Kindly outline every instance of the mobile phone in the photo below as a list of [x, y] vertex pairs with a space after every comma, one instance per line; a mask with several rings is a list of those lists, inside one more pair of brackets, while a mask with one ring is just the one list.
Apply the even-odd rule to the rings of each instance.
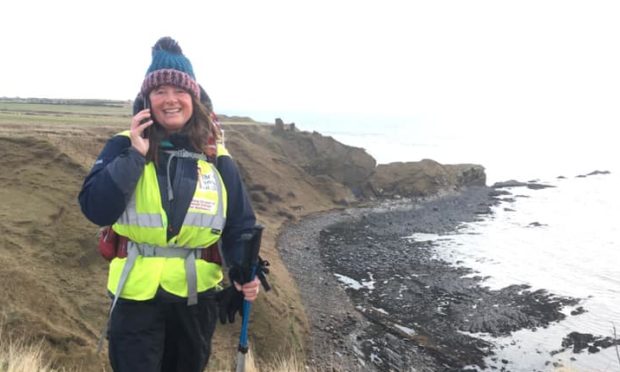
[[[150, 114], [150, 103], [148, 97], [144, 97], [144, 102], [143, 107], [144, 109], [148, 109]], [[148, 138], [150, 133], [150, 129], [152, 125], [144, 129], [142, 136], [144, 138]], [[148, 118], [141, 121], [141, 125], [142, 124], [150, 120], [152, 120], [152, 118]]]

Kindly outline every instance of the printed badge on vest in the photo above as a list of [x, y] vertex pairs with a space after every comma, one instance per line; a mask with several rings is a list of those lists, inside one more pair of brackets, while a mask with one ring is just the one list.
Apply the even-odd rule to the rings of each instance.
[[204, 174], [200, 174], [199, 177], [199, 185], [201, 190], [204, 191], [217, 191], [216, 176], [213, 172], [209, 172], [211, 173]]

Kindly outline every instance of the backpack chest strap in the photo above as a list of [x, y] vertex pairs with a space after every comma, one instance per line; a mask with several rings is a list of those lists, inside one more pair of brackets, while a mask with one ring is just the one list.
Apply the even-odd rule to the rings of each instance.
[[127, 260], [123, 268], [115, 294], [115, 299], [113, 303], [112, 308], [114, 307], [116, 301], [121, 294], [126, 281], [133, 267], [138, 256], [149, 258], [153, 257], [168, 258], [185, 258], [185, 268], [188, 287], [188, 306], [197, 304], [197, 277], [195, 260], [201, 257], [202, 249], [196, 248], [172, 247], [164, 247], [140, 243], [129, 241], [127, 247]]

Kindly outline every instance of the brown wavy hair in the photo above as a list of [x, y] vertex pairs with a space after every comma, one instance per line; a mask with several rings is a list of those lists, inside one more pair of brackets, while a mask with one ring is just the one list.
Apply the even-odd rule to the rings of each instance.
[[[195, 152], [206, 154], [209, 139], [213, 138], [213, 142], [219, 140], [219, 134], [211, 118], [211, 112], [209, 108], [202, 103], [195, 97], [191, 94], [193, 109], [193, 114], [181, 130], [180, 134], [187, 134]], [[152, 160], [157, 166], [159, 158], [159, 152], [160, 142], [168, 136], [162, 125], [155, 122], [149, 129], [148, 138], [150, 143], [146, 158], [147, 162]], [[148, 100], [148, 96], [144, 98]]]

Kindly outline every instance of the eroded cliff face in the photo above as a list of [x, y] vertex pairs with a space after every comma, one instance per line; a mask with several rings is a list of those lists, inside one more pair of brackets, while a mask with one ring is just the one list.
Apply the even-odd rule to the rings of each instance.
[[414, 197], [428, 196], [447, 191], [453, 191], [468, 186], [486, 185], [486, 175], [482, 166], [474, 164], [442, 164], [429, 159], [413, 162], [400, 162], [377, 165], [375, 160], [364, 149], [345, 145], [318, 133], [300, 132], [293, 129], [276, 128], [273, 132], [280, 149], [289, 161], [298, 165], [311, 176], [324, 179], [327, 185], [330, 180], [347, 187], [357, 200], [372, 198]]
[[365, 184], [376, 168], [376, 160], [363, 149], [345, 145], [328, 136], [324, 136], [316, 132], [308, 132], [273, 130], [275, 137], [281, 139], [281, 147], [290, 159], [298, 164], [309, 174], [313, 176], [325, 176], [349, 188], [356, 196], [360, 196], [361, 186]]
[[402, 196], [407, 197], [425, 197], [448, 191], [454, 191], [467, 186], [484, 186], [486, 182], [486, 175], [482, 166], [474, 164], [465, 164], [445, 165], [429, 159], [424, 159], [418, 162], [394, 163], [379, 165], [368, 181], [365, 196], [388, 197]]

